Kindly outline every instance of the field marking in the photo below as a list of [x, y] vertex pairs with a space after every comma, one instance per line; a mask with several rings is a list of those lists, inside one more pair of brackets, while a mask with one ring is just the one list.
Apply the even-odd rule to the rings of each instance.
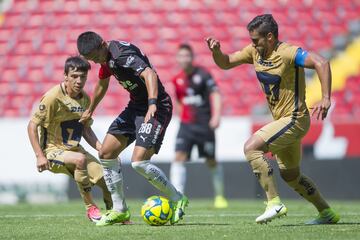
[[[11, 215], [0, 215], [0, 218], [46, 218], [67, 217], [82, 217], [86, 215], [84, 214], [28, 214], [30, 215], [23, 214], [19, 215], [15, 214]], [[255, 217], [259, 215], [260, 214], [246, 213], [237, 213], [231, 214], [192, 214], [186, 215], [186, 218], [191, 217], [189, 218], [198, 217], [204, 217], [208, 218], [217, 217]], [[297, 213], [291, 213], [287, 216], [304, 217], [309, 216], [309, 214]], [[342, 213], [341, 216], [360, 216], [360, 214], [351, 212], [347, 212], [349, 213]], [[136, 217], [140, 217], [139, 213], [138, 215], [132, 215]]]

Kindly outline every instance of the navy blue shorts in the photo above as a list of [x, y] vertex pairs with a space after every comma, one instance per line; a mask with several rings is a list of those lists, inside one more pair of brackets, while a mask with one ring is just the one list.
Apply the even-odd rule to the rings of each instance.
[[137, 146], [141, 146], [147, 149], [154, 147], [155, 153], [159, 152], [167, 127], [171, 119], [172, 115], [172, 108], [166, 109], [157, 109], [154, 117], [149, 120], [145, 125], [144, 118], [146, 114], [146, 111], [141, 111], [134, 107], [128, 106], [112, 123], [109, 128], [107, 133], [115, 136], [122, 135], [128, 138], [127, 146], [136, 140], [135, 145]]

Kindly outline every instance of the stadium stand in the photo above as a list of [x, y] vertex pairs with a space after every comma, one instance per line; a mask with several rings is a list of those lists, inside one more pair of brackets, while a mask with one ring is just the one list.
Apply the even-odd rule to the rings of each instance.
[[[76, 39], [79, 33], [86, 30], [98, 31], [106, 39], [120, 39], [133, 42], [141, 47], [149, 57], [167, 88], [172, 92], [171, 77], [176, 71], [174, 54], [179, 43], [187, 42], [193, 45], [197, 55], [196, 60], [210, 70], [218, 82], [224, 95], [224, 114], [234, 116], [256, 113], [259, 106], [264, 105], [265, 100], [251, 66], [247, 66], [228, 71], [221, 71], [214, 65], [203, 38], [210, 35], [221, 40], [223, 49], [228, 52], [237, 50], [249, 43], [246, 27], [247, 22], [259, 13], [272, 13], [279, 24], [280, 39], [320, 53], [327, 57], [336, 57], [360, 34], [360, 1], [356, 0], [341, 1], [313, 0], [223, 0], [220, 5], [217, 1], [134, 0], [124, 1], [102, 0], [40, 0], [16, 0], [0, 18], [0, 100], [0, 117], [8, 117], [29, 116], [33, 104], [48, 88], [62, 79], [63, 64], [67, 56], [76, 54]], [[336, 104], [335, 115], [344, 118], [360, 118], [360, 70], [345, 76], [344, 84], [334, 92]], [[127, 101], [127, 93], [120, 88], [115, 80], [111, 82], [110, 91], [96, 114], [107, 115], [116, 114]], [[91, 92], [97, 78], [97, 68], [94, 64], [86, 88]], [[312, 75], [308, 74], [310, 80]]]

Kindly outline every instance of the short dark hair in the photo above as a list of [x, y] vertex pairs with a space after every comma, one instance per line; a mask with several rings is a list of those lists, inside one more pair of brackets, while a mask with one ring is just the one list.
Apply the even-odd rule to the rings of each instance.
[[192, 54], [190, 55], [195, 55], [193, 54], [193, 50], [190, 44], [186, 43], [183, 43], [179, 45], [178, 50], [182, 50], [183, 49], [187, 50]]
[[65, 62], [64, 71], [64, 72], [66, 75], [68, 74], [70, 70], [75, 69], [82, 72], [86, 72], [91, 69], [91, 65], [90, 64], [87, 60], [80, 56], [71, 56], [73, 57], [68, 57]]
[[261, 36], [266, 36], [270, 31], [276, 37], [274, 38], [278, 38], [278, 25], [275, 20], [271, 14], [262, 14], [264, 15], [259, 15], [257, 16], [252, 20], [250, 22], [247, 26], [248, 31], [250, 32], [256, 30], [258, 31]]
[[88, 32], [84, 32], [79, 35], [77, 41], [77, 46], [78, 50], [81, 55], [85, 56], [89, 54], [94, 50], [98, 48], [99, 48], [103, 41], [102, 37], [100, 35], [96, 33], [91, 31], [86, 31]]

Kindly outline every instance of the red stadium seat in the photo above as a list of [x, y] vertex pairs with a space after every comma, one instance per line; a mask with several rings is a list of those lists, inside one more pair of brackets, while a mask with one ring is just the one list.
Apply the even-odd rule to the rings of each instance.
[[[256, 103], [264, 104], [266, 100], [262, 93], [252, 67], [246, 66], [228, 71], [223, 71], [216, 66], [204, 41], [205, 37], [212, 36], [221, 40], [222, 48], [225, 52], [234, 52], [251, 43], [246, 26], [250, 19], [261, 13], [272, 13], [279, 24], [280, 39], [317, 52], [333, 48], [332, 38], [347, 34], [349, 23], [355, 19], [359, 20], [360, 5], [357, 1], [325, 0], [312, 1], [302, 0], [280, 0], [266, 1], [252, 0], [230, 1], [193, 1], [152, 0], [130, 1], [99, 0], [79, 1], [75, 0], [61, 1], [44, 0], [40, 1], [18, 0], [13, 2], [12, 6], [4, 15], [4, 21], [0, 29], [0, 88], [2, 89], [0, 101], [0, 116], [22, 116], [30, 111], [32, 105], [20, 105], [21, 101], [32, 101], [63, 78], [63, 65], [68, 56], [77, 54], [76, 39], [81, 32], [88, 30], [96, 31], [107, 40], [115, 39], [129, 41], [138, 45], [149, 57], [167, 88], [171, 89], [171, 79], [177, 70], [175, 56], [179, 43], [191, 43], [196, 55], [195, 62], [209, 69], [218, 83], [224, 96], [224, 113], [231, 115], [250, 114]], [[334, 99], [339, 103], [334, 112], [336, 116], [360, 116], [359, 103], [360, 73], [358, 77], [350, 77], [347, 82], [347, 91], [334, 94]], [[113, 78], [107, 98], [98, 113], [116, 115], [119, 111], [119, 104], [125, 105], [128, 99], [127, 92], [119, 87], [117, 81]], [[86, 88], [91, 92], [97, 80], [98, 66], [93, 65]], [[2, 108], [4, 99], [15, 102], [9, 106]]]

